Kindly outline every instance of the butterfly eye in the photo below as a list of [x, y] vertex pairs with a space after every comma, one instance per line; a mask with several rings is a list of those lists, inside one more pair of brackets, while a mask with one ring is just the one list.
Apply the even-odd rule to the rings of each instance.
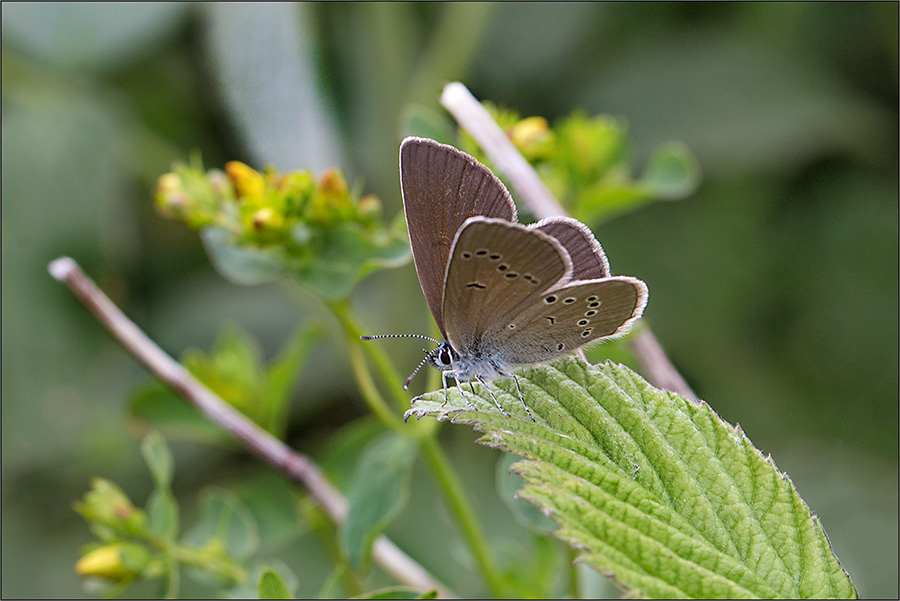
[[452, 360], [449, 351], [443, 348], [439, 355], [439, 361], [444, 365], [450, 366]]

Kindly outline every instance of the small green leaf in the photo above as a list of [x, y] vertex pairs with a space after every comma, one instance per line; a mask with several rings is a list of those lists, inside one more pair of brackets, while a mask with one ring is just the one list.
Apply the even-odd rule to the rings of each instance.
[[264, 386], [260, 403], [265, 409], [265, 414], [268, 419], [266, 423], [261, 425], [271, 432], [281, 435], [286, 424], [288, 402], [296, 380], [313, 346], [322, 338], [323, 330], [320, 326], [307, 326], [298, 329], [266, 371]]
[[259, 592], [259, 599], [292, 599], [294, 598], [284, 581], [278, 573], [271, 569], [266, 569], [262, 574], [259, 580], [258, 590]]
[[151, 532], [157, 537], [171, 541], [177, 537], [179, 526], [179, 506], [168, 489], [158, 489], [153, 491], [148, 499], [146, 510], [148, 517], [148, 525]]
[[649, 188], [650, 194], [658, 198], [666, 200], [679, 200], [693, 193], [699, 184], [701, 176], [699, 163], [687, 146], [679, 142], [671, 142], [657, 147], [640, 179], [641, 183]]
[[344, 597], [341, 584], [345, 574], [350, 570], [345, 563], [340, 563], [334, 567], [332, 571], [325, 580], [319, 590], [316, 596], [319, 599], [335, 599]]
[[456, 130], [448, 119], [445, 114], [437, 112], [429, 106], [417, 104], [411, 104], [404, 108], [401, 117], [401, 130], [404, 136], [415, 136], [429, 138], [445, 144], [454, 144], [456, 139]]
[[279, 278], [285, 272], [284, 251], [279, 247], [262, 248], [236, 244], [236, 235], [222, 227], [211, 225], [201, 229], [200, 236], [209, 257], [219, 274], [236, 284], [245, 285], [256, 285], [273, 281]]
[[143, 440], [141, 446], [141, 452], [159, 490], [169, 490], [173, 473], [173, 458], [162, 436], [157, 431], [151, 431]]
[[522, 478], [510, 470], [511, 465], [519, 459], [514, 455], [504, 453], [498, 458], [496, 470], [497, 490], [502, 500], [512, 512], [518, 523], [536, 532], [547, 533], [555, 529], [555, 523], [545, 515], [541, 513], [539, 508], [515, 498], [515, 493], [523, 483]]
[[809, 597], [849, 598], [857, 592], [834, 554], [821, 524], [798, 494], [787, 475], [779, 471], [770, 457], [764, 457], [738, 428], [723, 422], [705, 402], [694, 403], [679, 395], [654, 388], [629, 369], [619, 365], [590, 366], [572, 357], [525, 371], [518, 381], [537, 422], [528, 419], [511, 381], [498, 380], [493, 392], [513, 418], [499, 412], [481, 386], [469, 399], [478, 408], [474, 411], [455, 389], [445, 407], [443, 391], [417, 398], [407, 416], [433, 415], [459, 423], [470, 423], [486, 434], [479, 441], [528, 458], [513, 467], [527, 483], [517, 495], [539, 506], [561, 525], [555, 535], [579, 550], [578, 560], [609, 576], [631, 595], [668, 598]]
[[368, 556], [373, 541], [390, 523], [402, 509], [408, 498], [411, 469], [416, 455], [417, 445], [409, 439], [393, 433], [386, 433], [373, 440], [364, 451], [348, 495], [349, 510], [346, 521], [341, 530], [341, 542], [348, 559], [353, 567], [360, 570]]
[[129, 400], [129, 411], [133, 417], [146, 423], [148, 427], [163, 431], [167, 437], [202, 443], [229, 446], [234, 444], [232, 436], [168, 387], [155, 380], [140, 387], [133, 392]]
[[219, 489], [214, 489], [204, 493], [201, 504], [201, 518], [184, 538], [184, 543], [196, 547], [203, 547], [213, 544], [221, 544], [233, 558], [240, 560], [249, 557], [258, 548], [259, 540], [256, 524], [248, 510], [233, 493]]
[[433, 599], [437, 598], [437, 591], [433, 590], [424, 593], [418, 590], [405, 587], [388, 587], [368, 592], [361, 595], [351, 597], [351, 599], [370, 600], [386, 600], [395, 599], [399, 600], [420, 599]]
[[348, 223], [326, 229], [315, 229], [308, 232], [310, 238], [307, 242], [310, 256], [291, 266], [291, 270], [303, 283], [325, 299], [333, 300], [345, 298], [357, 283], [374, 270], [384, 267], [396, 267], [404, 264], [411, 258], [408, 240], [401, 227], [404, 223], [398, 221], [391, 227], [390, 237], [384, 236], [376, 239], [370, 236], [358, 224]]

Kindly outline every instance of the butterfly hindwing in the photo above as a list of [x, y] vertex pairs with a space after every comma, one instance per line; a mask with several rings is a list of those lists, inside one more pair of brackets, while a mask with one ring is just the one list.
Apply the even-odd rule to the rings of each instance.
[[442, 300], [451, 246], [459, 229], [469, 217], [480, 215], [512, 222], [516, 219], [515, 205], [504, 185], [489, 169], [468, 155], [450, 146], [426, 139], [409, 137], [402, 142], [400, 152], [401, 185], [408, 230], [417, 274], [428, 305], [441, 331], [446, 335], [442, 309]]
[[569, 254], [573, 264], [573, 279], [585, 280], [602, 278], [610, 276], [609, 266], [604, 252], [591, 231], [582, 223], [572, 218], [566, 217], [551, 217], [540, 221], [530, 226], [554, 237], [559, 241]]
[[545, 292], [538, 298], [518, 306], [514, 313], [501, 322], [496, 323], [484, 336], [484, 345], [503, 349], [499, 358], [509, 364], [526, 364], [549, 360], [573, 352], [579, 348], [596, 340], [623, 334], [642, 313], [647, 299], [647, 286], [638, 279], [626, 276], [616, 276], [594, 280], [571, 282]]
[[570, 276], [572, 268], [570, 257], [555, 238], [517, 223], [482, 217], [472, 217], [465, 222], [454, 242], [447, 274], [447, 282], [443, 303], [444, 324], [448, 341], [459, 352], [482, 348], [485, 332], [503, 321], [508, 314], [521, 305], [529, 306], [542, 299], [542, 293]]

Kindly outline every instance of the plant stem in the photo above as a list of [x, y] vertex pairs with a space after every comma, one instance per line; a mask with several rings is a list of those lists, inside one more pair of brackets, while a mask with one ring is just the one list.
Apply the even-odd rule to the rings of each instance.
[[[208, 389], [157, 345], [108, 298], [71, 258], [61, 257], [50, 264], [48, 269], [53, 277], [67, 285], [74, 294], [124, 347], [162, 381], [167, 384], [212, 420], [234, 436], [249, 450], [284, 473], [288, 478], [305, 486], [315, 500], [335, 523], [343, 523], [347, 509], [346, 500], [324, 477], [311, 459], [295, 451], [259, 427]], [[399, 581], [424, 590], [437, 590], [441, 597], [454, 597], [447, 589], [393, 543], [383, 535], [377, 538], [373, 546], [373, 558]]]
[[[367, 344], [363, 347], [372, 361], [379, 375], [388, 387], [390, 393], [401, 412], [408, 408], [409, 401], [408, 394], [404, 389], [401, 377], [383, 353], [374, 344]], [[355, 320], [346, 301], [331, 302], [327, 305], [340, 323], [347, 335], [349, 345], [358, 347], [361, 338], [365, 333]]]
[[347, 344], [352, 370], [364, 399], [373, 413], [385, 424], [392, 429], [401, 431], [403, 423], [385, 402], [377, 388], [360, 349], [358, 337], [348, 336]]
[[428, 461], [435, 477], [444, 493], [445, 499], [456, 518], [491, 593], [496, 598], [503, 597], [505, 589], [502, 576], [499, 572], [491, 554], [489, 545], [473, 508], [465, 494], [460, 481], [434, 437], [420, 439], [421, 450]]
[[[537, 173], [521, 154], [486, 110], [461, 82], [453, 82], [446, 85], [441, 97], [441, 103], [472, 136], [478, 143], [500, 172], [506, 176], [521, 198], [539, 219], [567, 214]], [[649, 381], [658, 387], [676, 392], [698, 403], [698, 398], [668, 358], [649, 328], [645, 328], [633, 337], [631, 347]]]
[[[484, 532], [457, 476], [446, 456], [436, 440], [436, 421], [422, 422], [417, 432], [406, 428], [396, 429], [416, 438], [449, 507], [459, 523], [463, 536], [470, 548], [490, 590], [494, 596], [501, 596], [504, 589], [502, 577], [496, 568]], [[328, 305], [344, 329], [350, 351], [350, 357], [359, 386], [365, 396], [377, 397], [378, 401], [374, 403], [367, 400], [375, 413], [384, 423], [393, 428], [398, 421], [390, 412], [374, 385], [369, 372], [359, 353], [360, 337], [363, 331], [355, 321], [346, 301], [339, 301]], [[408, 404], [408, 395], [400, 382], [399, 375], [382, 352], [372, 345], [365, 346], [380, 375], [388, 384], [401, 407], [405, 409]]]

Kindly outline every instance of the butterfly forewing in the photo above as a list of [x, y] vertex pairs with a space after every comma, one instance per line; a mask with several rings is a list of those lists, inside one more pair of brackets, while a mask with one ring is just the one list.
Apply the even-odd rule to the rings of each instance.
[[503, 321], [495, 323], [484, 336], [484, 344], [491, 348], [502, 349], [500, 359], [511, 364], [525, 364], [544, 361], [573, 352], [582, 346], [599, 339], [623, 334], [642, 313], [647, 299], [646, 285], [640, 280], [625, 275], [590, 281], [576, 281], [568, 285], [545, 292], [537, 299], [519, 306], [513, 314]]
[[483, 165], [453, 147], [422, 138], [406, 138], [401, 145], [400, 156], [401, 185], [408, 230], [417, 274], [428, 305], [442, 333], [446, 336], [444, 319], [442, 313], [442, 299], [451, 246], [459, 229], [469, 217], [479, 215], [511, 221], [516, 219], [515, 206], [505, 186]]
[[556, 238], [567, 251], [573, 263], [573, 279], [586, 280], [604, 278], [610, 275], [608, 262], [601, 247], [590, 230], [583, 223], [568, 217], [550, 217], [530, 226]]
[[571, 261], [559, 242], [550, 236], [516, 223], [474, 216], [468, 220], [461, 229], [454, 243], [447, 274], [447, 282], [443, 305], [444, 322], [448, 341], [460, 354], [481, 349], [485, 331], [503, 322], [506, 315], [520, 306], [531, 306], [543, 299], [543, 293], [571, 274]]

